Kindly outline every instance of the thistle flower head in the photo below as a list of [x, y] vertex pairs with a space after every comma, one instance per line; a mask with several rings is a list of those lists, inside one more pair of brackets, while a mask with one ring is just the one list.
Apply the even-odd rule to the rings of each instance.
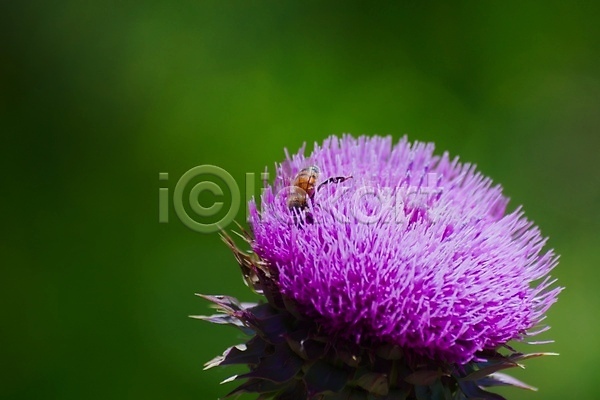
[[[551, 251], [542, 251], [545, 240], [520, 209], [506, 212], [508, 200], [502, 193], [502, 188], [476, 171], [473, 165], [461, 163], [447, 154], [435, 155], [433, 144], [409, 143], [406, 138], [393, 146], [391, 138], [345, 136], [341, 139], [331, 137], [306, 157], [303, 148], [278, 167], [274, 186], [266, 189], [262, 196], [261, 212], [252, 202], [250, 222], [254, 236], [253, 250], [275, 270], [280, 291], [296, 302], [301, 312], [315, 320], [332, 335], [361, 343], [392, 343], [427, 357], [460, 364], [473, 360], [478, 352], [521, 339], [544, 318], [544, 313], [556, 299], [559, 289], [550, 287], [554, 281], [547, 276], [558, 260]], [[315, 164], [320, 171], [316, 184], [337, 176], [353, 176], [342, 183], [317, 186], [304, 209], [290, 209], [287, 199], [298, 171]]]
[[549, 274], [558, 261], [552, 251], [544, 251], [545, 239], [519, 208], [507, 212], [508, 201], [500, 186], [478, 173], [473, 165], [463, 164], [445, 154], [435, 155], [433, 144], [409, 143], [405, 138], [393, 146], [391, 138], [345, 136], [341, 139], [331, 137], [306, 157], [303, 148], [278, 166], [274, 185], [264, 188], [259, 209], [254, 201], [249, 203], [251, 231], [242, 235], [253, 249], [250, 253], [239, 249], [225, 232], [222, 237], [234, 253], [248, 285], [267, 300], [262, 304], [243, 304], [228, 296], [201, 296], [215, 304], [219, 314], [197, 317], [214, 323], [234, 325], [253, 337], [247, 343], [232, 347], [206, 365], [246, 364], [251, 371], [231, 379], [247, 379], [227, 396], [248, 392], [260, 394], [258, 399], [295, 400], [388, 399], [503, 399], [483, 389], [491, 386], [508, 385], [529, 389], [533, 388], [497, 371], [517, 366], [521, 360], [551, 353], [518, 354], [507, 344], [545, 330], [540, 324], [562, 288], [556, 287]]

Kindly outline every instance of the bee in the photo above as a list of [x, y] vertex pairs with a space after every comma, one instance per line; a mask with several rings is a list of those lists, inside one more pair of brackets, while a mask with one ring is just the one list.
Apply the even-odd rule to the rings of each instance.
[[[320, 169], [315, 165], [310, 166], [299, 171], [299, 172], [296, 176], [290, 189], [287, 201], [288, 208], [293, 211], [297, 212], [306, 208], [308, 204], [308, 199], [313, 199], [316, 192], [326, 185], [332, 183], [341, 183], [348, 179], [352, 178], [352, 176], [342, 177], [344, 176], [332, 177], [317, 185], [318, 177], [319, 179]], [[306, 214], [307, 222], [312, 223], [312, 215]]]

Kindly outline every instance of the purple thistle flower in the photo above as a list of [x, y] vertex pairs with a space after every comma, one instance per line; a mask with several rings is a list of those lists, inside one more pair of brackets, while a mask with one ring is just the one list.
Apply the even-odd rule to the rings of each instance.
[[274, 185], [263, 192], [260, 212], [253, 200], [249, 203], [251, 232], [240, 235], [253, 247], [250, 253], [239, 248], [225, 232], [221, 234], [240, 265], [246, 284], [267, 299], [261, 304], [244, 304], [229, 296], [201, 296], [215, 304], [217, 315], [196, 317], [213, 323], [233, 325], [252, 337], [246, 343], [231, 347], [205, 365], [209, 368], [220, 365], [246, 364], [250, 372], [226, 380], [246, 379], [226, 397], [247, 393], [259, 394], [258, 399], [294, 400], [330, 400], [384, 398], [389, 400], [504, 399], [500, 395], [486, 391], [488, 387], [509, 385], [526, 389], [535, 389], [499, 371], [520, 365], [523, 360], [553, 353], [519, 354], [509, 347], [508, 342], [523, 339], [547, 329], [540, 324], [561, 290], [548, 275], [558, 260], [552, 251], [544, 251], [545, 239], [519, 208], [510, 212], [500, 186], [475, 171], [474, 166], [433, 154], [433, 144], [408, 143], [406, 137], [393, 147], [391, 137], [329, 138], [307, 158], [302, 149], [278, 167]]
[[[279, 292], [295, 302], [300, 312], [313, 320], [333, 337], [359, 344], [393, 344], [422, 357], [460, 365], [481, 359], [478, 354], [537, 333], [530, 330], [538, 326], [561, 290], [548, 275], [558, 262], [552, 251], [543, 250], [546, 240], [532, 223], [525, 218], [521, 209], [506, 212], [508, 200], [502, 193], [502, 188], [476, 171], [474, 166], [443, 155], [434, 155], [434, 144], [410, 143], [404, 138], [394, 146], [390, 137], [358, 137], [328, 138], [306, 158], [303, 148], [277, 168], [274, 186], [266, 188], [262, 196], [260, 212], [254, 202], [250, 203], [250, 223], [254, 237], [253, 250], [273, 271]], [[353, 176], [343, 182], [324, 185], [306, 197], [307, 207], [290, 209], [287, 200], [296, 174], [312, 164], [320, 169], [319, 182], [338, 176]]]

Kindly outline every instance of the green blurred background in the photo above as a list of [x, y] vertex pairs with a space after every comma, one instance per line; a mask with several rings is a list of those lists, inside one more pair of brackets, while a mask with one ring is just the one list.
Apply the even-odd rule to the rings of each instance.
[[[237, 369], [201, 371], [203, 363], [241, 339], [236, 331], [187, 318], [189, 314], [208, 313], [207, 303], [193, 293], [231, 294], [247, 301], [255, 299], [244, 286], [234, 259], [216, 234], [199, 234], [182, 225], [170, 204], [170, 224], [158, 224], [158, 189], [163, 187], [173, 191], [178, 178], [192, 166], [211, 163], [228, 170], [244, 194], [246, 172], [259, 173], [283, 158], [283, 152], [340, 133], [408, 135], [411, 140], [435, 141], [439, 152], [448, 150], [503, 185], [513, 207], [521, 203], [562, 258], [555, 274], [567, 288], [546, 321], [554, 328], [540, 337], [557, 343], [524, 349], [561, 352], [561, 357], [531, 360], [517, 376], [542, 389], [537, 393], [503, 390], [512, 399], [597, 399], [599, 358], [600, 170], [596, 161], [600, 150], [600, 7], [598, 2], [473, 2], [453, 4], [338, 2], [109, 2], [85, 1], [2, 2], [0, 13], [0, 121], [3, 179], [2, 200], [1, 359], [0, 398], [16, 399], [215, 399], [234, 387], [217, 385]], [[159, 182], [158, 172], [169, 172], [169, 181]], [[204, 195], [200, 202], [210, 205], [216, 198]], [[236, 219], [242, 223], [246, 216], [242, 207]]]

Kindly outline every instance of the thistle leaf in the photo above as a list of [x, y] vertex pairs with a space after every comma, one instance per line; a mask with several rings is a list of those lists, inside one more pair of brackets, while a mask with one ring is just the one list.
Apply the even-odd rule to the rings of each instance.
[[233, 315], [237, 311], [241, 311], [243, 308], [240, 302], [235, 298], [230, 296], [220, 295], [209, 295], [197, 294], [195, 295], [205, 299], [215, 304], [213, 307], [222, 312], [228, 314]]
[[428, 386], [434, 383], [438, 379], [446, 374], [444, 372], [437, 370], [420, 370], [415, 372], [414, 372], [404, 378], [406, 382], [415, 385]]
[[[339, 350], [337, 354], [338, 358], [347, 365], [353, 368], [357, 368], [360, 365], [361, 359], [360, 355], [358, 355], [353, 352], [343, 350]], [[322, 344], [324, 350], [325, 346], [325, 345], [321, 343]]]
[[296, 340], [290, 335], [286, 335], [285, 338], [289, 347], [290, 347], [292, 351], [305, 360], [309, 361], [318, 359], [322, 357], [326, 354], [326, 346], [324, 343], [310, 339], [302, 339]]
[[283, 314], [277, 314], [263, 318], [254, 318], [252, 315], [248, 316], [249, 323], [257, 330], [259, 335], [263, 337], [268, 342], [276, 345], [287, 342], [285, 336], [288, 331], [287, 324], [287, 316]]
[[236, 388], [224, 397], [227, 398], [245, 393], [273, 393], [281, 390], [283, 386], [280, 384], [260, 379], [251, 379]]
[[[556, 353], [530, 353], [528, 354], [516, 353], [506, 357], [498, 358], [496, 363], [485, 363], [486, 366], [475, 371], [460, 379], [462, 381], [477, 381], [501, 370], [517, 367], [523, 368], [525, 367], [517, 362], [547, 355], [559, 355]], [[496, 361], [495, 358], [492, 362]]]
[[402, 348], [397, 345], [388, 344], [381, 346], [377, 349], [376, 354], [380, 357], [384, 359], [391, 360], [396, 360], [401, 359], [404, 355]]
[[535, 358], [543, 356], [556, 356], [560, 355], [558, 353], [548, 352], [538, 352], [536, 353], [530, 353], [526, 354], [518, 353], [510, 356], [509, 358], [514, 361], [521, 361], [533, 358]]
[[304, 379], [311, 394], [315, 394], [325, 392], [339, 392], [345, 387], [348, 381], [348, 373], [344, 370], [336, 367], [322, 360], [319, 360], [309, 367], [305, 374]]
[[226, 325], [231, 325], [235, 326], [240, 327], [244, 326], [243, 322], [239, 320], [239, 319], [228, 314], [214, 314], [209, 316], [197, 315], [191, 315], [188, 317], [195, 319], [206, 321], [212, 323]]
[[388, 376], [382, 373], [371, 372], [362, 375], [356, 380], [356, 384], [369, 392], [374, 394], [383, 396], [387, 395], [389, 391], [389, 387]]
[[538, 389], [523, 382], [509, 375], [502, 373], [494, 373], [489, 376], [484, 378], [477, 381], [477, 385], [485, 387], [502, 386], [510, 386], [532, 391], [537, 391]]
[[488, 392], [479, 387], [476, 383], [469, 381], [464, 381], [466, 382], [459, 381], [460, 388], [465, 395], [467, 399], [480, 400], [507, 400], [502, 396], [495, 393]]
[[[365, 391], [346, 388], [338, 393], [330, 394], [332, 395], [327, 396], [327, 400], [369, 400], [372, 398]], [[379, 397], [378, 400], [382, 400]]]
[[309, 398], [308, 395], [307, 390], [303, 382], [298, 380], [295, 384], [283, 392], [277, 395], [274, 399], [277, 400], [305, 400]]
[[449, 387], [442, 384], [441, 380], [438, 380], [433, 383], [435, 384], [430, 385], [431, 395], [431, 400], [452, 400], [452, 393]]
[[300, 372], [303, 364], [303, 360], [294, 354], [289, 348], [285, 342], [281, 345], [275, 346], [273, 354], [263, 357], [258, 365], [250, 372], [240, 376], [240, 378], [258, 378], [273, 381], [271, 382], [282, 383], [291, 380], [294, 376]]
[[264, 355], [268, 345], [260, 337], [254, 337], [244, 345], [233, 346], [227, 350], [223, 355], [223, 359], [220, 364], [221, 365], [246, 364], [253, 365], [258, 365], [261, 359]]

